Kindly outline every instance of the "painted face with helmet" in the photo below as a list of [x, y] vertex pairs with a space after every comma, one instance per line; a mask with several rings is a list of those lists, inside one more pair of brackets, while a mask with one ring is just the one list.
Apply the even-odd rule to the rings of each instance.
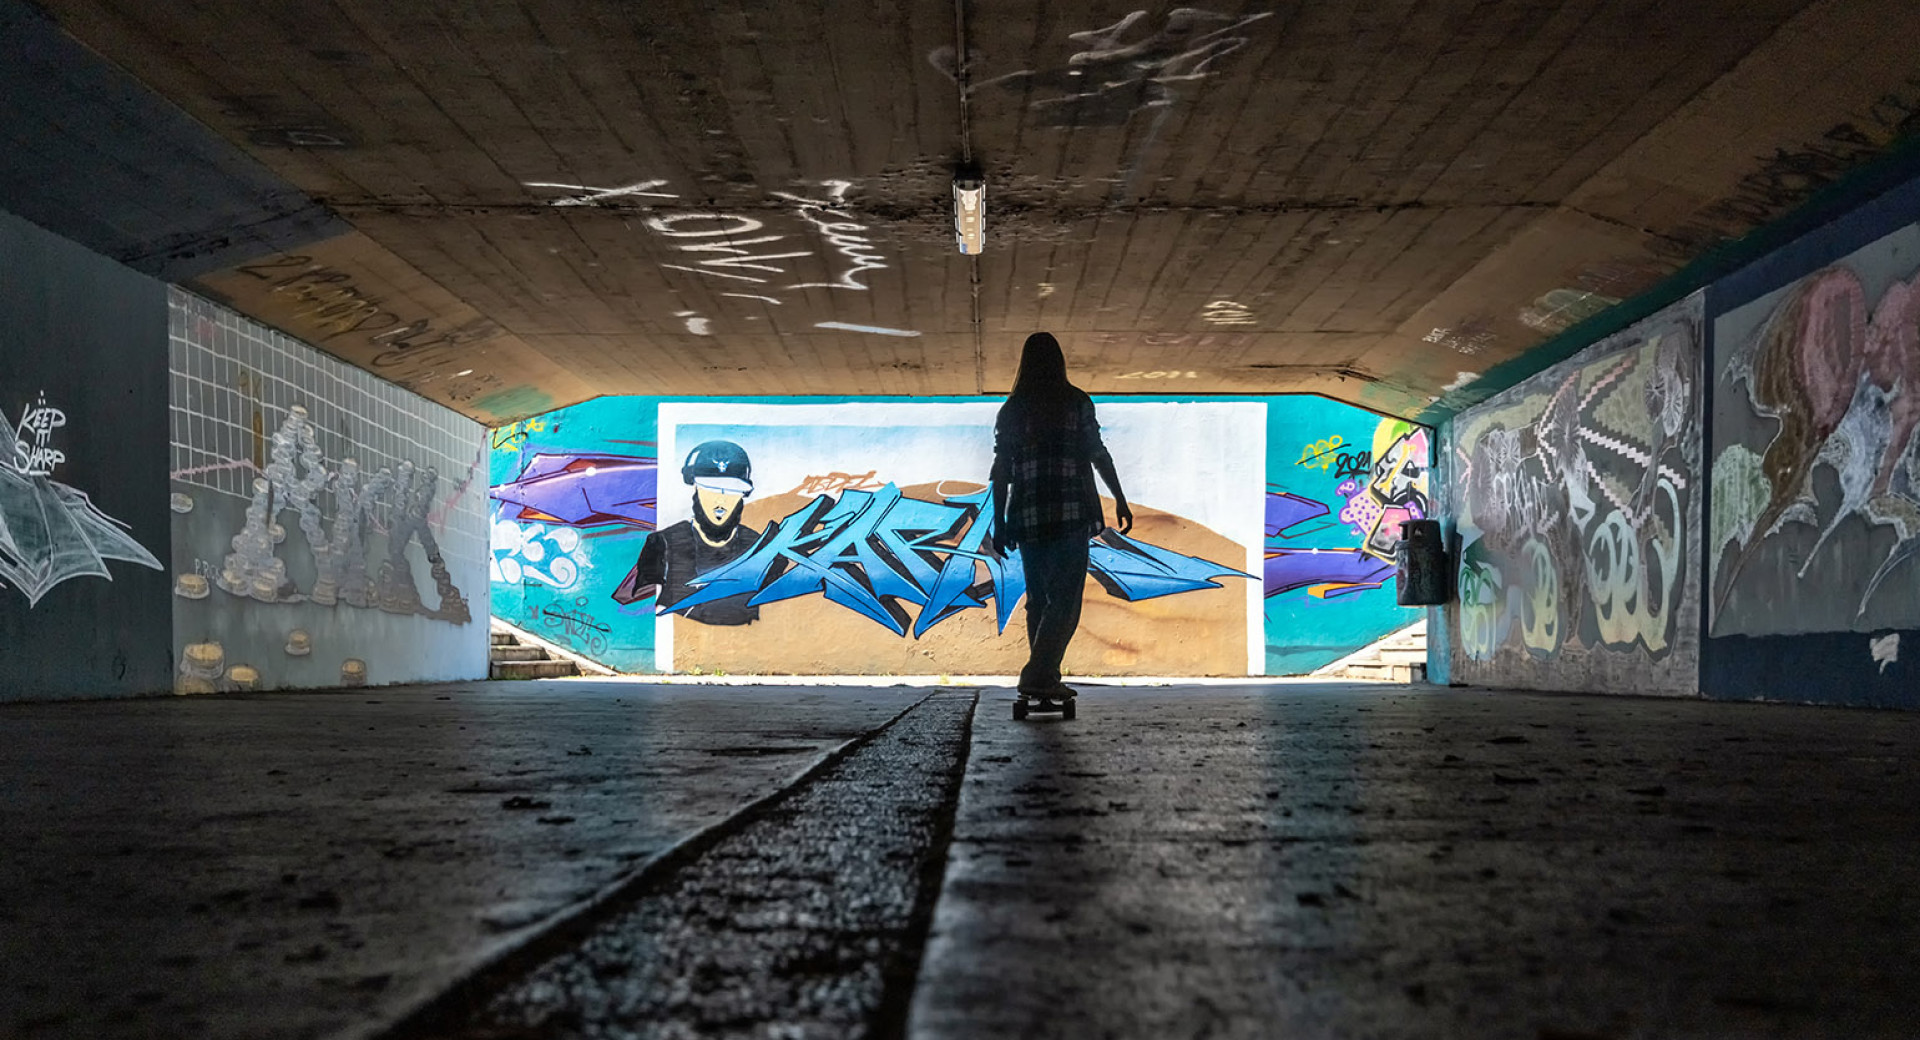
[[724, 544], [732, 538], [740, 524], [743, 501], [752, 491], [750, 459], [744, 449], [731, 441], [712, 440], [701, 443], [690, 451], [681, 469], [683, 480], [694, 488], [693, 509], [695, 525], [703, 539], [714, 545]]

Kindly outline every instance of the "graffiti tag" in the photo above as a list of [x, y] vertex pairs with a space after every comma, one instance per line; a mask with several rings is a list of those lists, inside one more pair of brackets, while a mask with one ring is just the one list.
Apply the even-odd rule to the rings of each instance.
[[66, 414], [59, 409], [48, 406], [43, 393], [36, 404], [23, 410], [22, 418], [16, 428], [13, 468], [23, 476], [49, 476], [55, 468], [67, 459], [64, 453], [50, 446], [53, 431], [67, 425]]
[[1302, 449], [1301, 456], [1296, 465], [1309, 468], [1328, 469], [1333, 463], [1335, 454], [1344, 444], [1344, 439], [1338, 434], [1309, 443]]
[[833, 493], [845, 490], [871, 490], [883, 486], [875, 478], [878, 471], [870, 470], [863, 474], [850, 474], [836, 471], [821, 475], [809, 475], [789, 493], [816, 494]]

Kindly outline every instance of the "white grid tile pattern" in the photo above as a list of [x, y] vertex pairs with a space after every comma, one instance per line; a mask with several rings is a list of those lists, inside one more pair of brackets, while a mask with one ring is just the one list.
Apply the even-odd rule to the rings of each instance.
[[[433, 511], [436, 535], [449, 558], [478, 559], [487, 556], [485, 429], [475, 422], [204, 298], [172, 287], [169, 311], [171, 466], [173, 479], [213, 492], [247, 499], [272, 437], [295, 404], [307, 409], [329, 472], [335, 472], [343, 459], [355, 458], [365, 473], [411, 461], [418, 468], [433, 467], [441, 478]], [[466, 486], [451, 510], [447, 505], [464, 482]]]

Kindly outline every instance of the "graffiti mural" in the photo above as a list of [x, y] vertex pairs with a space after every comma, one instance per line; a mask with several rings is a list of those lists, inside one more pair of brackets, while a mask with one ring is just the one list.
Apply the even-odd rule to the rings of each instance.
[[1380, 559], [1391, 561], [1405, 522], [1424, 519], [1430, 515], [1429, 482], [1431, 447], [1429, 431], [1406, 421], [1387, 420], [1376, 429], [1372, 450], [1353, 456], [1343, 456], [1335, 474], [1341, 481], [1336, 490], [1345, 502], [1339, 518], [1363, 539], [1362, 550]]
[[1267, 597], [1303, 589], [1311, 596], [1326, 599], [1379, 588], [1392, 577], [1392, 565], [1373, 556], [1364, 547], [1349, 545], [1332, 548], [1315, 545], [1299, 547], [1289, 544], [1293, 539], [1323, 530], [1332, 525], [1311, 523], [1330, 515], [1332, 509], [1326, 504], [1286, 491], [1270, 489], [1267, 497], [1266, 552], [1264, 571], [1264, 593]]
[[[271, 440], [271, 463], [252, 482], [244, 522], [214, 580], [215, 588], [265, 603], [309, 602], [419, 615], [463, 624], [472, 618], [464, 596], [453, 582], [426, 516], [437, 495], [438, 476], [432, 466], [418, 472], [410, 461], [363, 476], [356, 460], [349, 458], [332, 468], [323, 460], [306, 407], [295, 404]], [[286, 563], [276, 547], [287, 539], [287, 529], [278, 522], [284, 517], [295, 520], [314, 563], [314, 580], [304, 591], [289, 576]], [[426, 607], [417, 589], [407, 549], [417, 543], [424, 554], [437, 593], [437, 606]], [[368, 547], [375, 533], [384, 535], [385, 551], [370, 559]], [[323, 513], [324, 495], [330, 493], [333, 507], [330, 517]]]
[[[1339, 523], [1360, 544], [1333, 550], [1318, 545], [1302, 551], [1286, 544], [1302, 531], [1326, 530], [1328, 523], [1302, 527], [1334, 513], [1329, 505], [1277, 487], [1269, 487], [1267, 510], [1268, 595], [1305, 586], [1321, 597], [1380, 587], [1391, 573], [1395, 549], [1402, 538], [1400, 523], [1429, 517], [1431, 438], [1427, 429], [1405, 421], [1388, 419], [1376, 424], [1369, 447], [1350, 446], [1341, 433], [1306, 442], [1294, 466], [1317, 471], [1337, 482], [1332, 490]], [[1350, 561], [1332, 562], [1350, 552], [1356, 557]]]
[[[986, 484], [995, 401], [859, 401], [817, 406], [758, 400], [667, 401], [608, 397], [494, 431], [491, 456], [495, 611], [502, 617], [620, 670], [991, 674], [1016, 670], [1024, 654], [1024, 576], [1017, 554], [1005, 560], [988, 551], [992, 520]], [[1367, 548], [1370, 535], [1399, 530], [1381, 518], [1356, 528], [1338, 516], [1358, 499], [1425, 511], [1427, 432], [1319, 398], [1203, 401], [1101, 401], [1103, 430], [1135, 505], [1137, 525], [1129, 537], [1107, 530], [1090, 545], [1085, 624], [1068, 664], [1086, 674], [1238, 674], [1310, 670], [1418, 617], [1393, 603], [1391, 562]], [[1302, 443], [1355, 444], [1351, 458], [1295, 467]]]
[[1457, 573], [1458, 603], [1453, 612], [1454, 679], [1538, 688], [1578, 688], [1625, 692], [1691, 693], [1697, 686], [1700, 429], [1699, 396], [1701, 301], [1696, 295], [1459, 415], [1450, 432], [1451, 506], [1462, 544]]
[[173, 550], [178, 693], [471, 678], [485, 673], [485, 626], [472, 624], [478, 610], [468, 597], [486, 580], [484, 500], [479, 488], [485, 433], [478, 425], [204, 300], [176, 290], [173, 295]]
[[53, 587], [70, 580], [89, 577], [113, 580], [106, 561], [117, 560], [157, 570], [164, 566], [129, 534], [126, 525], [98, 509], [86, 493], [52, 478], [67, 458], [57, 445], [56, 432], [68, 425], [67, 413], [51, 405], [42, 393], [33, 402], [21, 405], [18, 421], [11, 421], [0, 411], [0, 426], [9, 442], [0, 451], [0, 589], [11, 588], [25, 596], [29, 607], [35, 606]]
[[[1710, 634], [1758, 635], [1879, 630], [1920, 626], [1920, 392], [1920, 276], [1908, 258], [1920, 234], [1911, 229], [1725, 315], [1716, 322], [1719, 371], [1712, 480]], [[1786, 599], [1796, 604], [1791, 612], [1776, 609]]]

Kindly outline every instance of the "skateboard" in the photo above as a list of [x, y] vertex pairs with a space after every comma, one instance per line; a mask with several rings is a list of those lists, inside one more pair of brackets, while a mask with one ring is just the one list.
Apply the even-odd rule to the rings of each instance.
[[1062, 687], [1060, 692], [1052, 696], [1043, 696], [1019, 692], [1013, 706], [1013, 718], [1017, 721], [1025, 720], [1029, 714], [1042, 714], [1057, 713], [1067, 721], [1076, 718], [1075, 695], [1070, 688]]

